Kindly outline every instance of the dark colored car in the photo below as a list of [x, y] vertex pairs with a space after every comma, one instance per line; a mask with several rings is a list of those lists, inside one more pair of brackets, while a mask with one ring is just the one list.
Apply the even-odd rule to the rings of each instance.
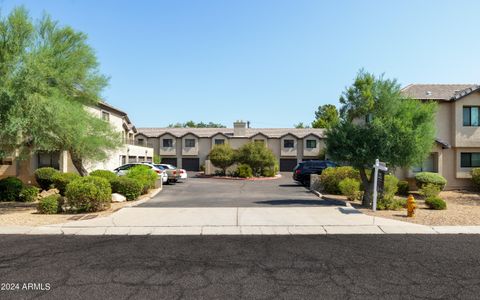
[[300, 182], [305, 185], [309, 185], [310, 181], [310, 174], [322, 174], [323, 170], [329, 167], [337, 167], [337, 164], [331, 161], [325, 160], [311, 160], [309, 161], [300, 162], [294, 169], [293, 172], [293, 180]]

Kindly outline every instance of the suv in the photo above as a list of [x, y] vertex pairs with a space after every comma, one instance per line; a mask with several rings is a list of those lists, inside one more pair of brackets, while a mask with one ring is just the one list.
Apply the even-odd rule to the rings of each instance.
[[293, 173], [293, 180], [300, 182], [305, 185], [309, 185], [310, 181], [310, 174], [322, 174], [323, 170], [329, 167], [335, 167], [339, 166], [335, 163], [327, 160], [313, 160], [301, 162], [294, 168]]

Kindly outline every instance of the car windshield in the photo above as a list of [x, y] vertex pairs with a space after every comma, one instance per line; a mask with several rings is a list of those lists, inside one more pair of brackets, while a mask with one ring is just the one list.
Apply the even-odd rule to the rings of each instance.
[[161, 170], [164, 170], [166, 168], [164, 166], [160, 165], [155, 165], [155, 167]]
[[172, 165], [166, 164], [162, 164], [161, 166], [165, 167], [164, 168], [171, 169], [175, 169], [177, 168]]

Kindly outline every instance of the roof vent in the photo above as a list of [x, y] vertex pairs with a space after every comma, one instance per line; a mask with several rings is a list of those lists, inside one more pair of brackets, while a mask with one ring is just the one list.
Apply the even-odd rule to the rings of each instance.
[[429, 96], [433, 95], [432, 94], [432, 92], [430, 91], [426, 91], [426, 95]]

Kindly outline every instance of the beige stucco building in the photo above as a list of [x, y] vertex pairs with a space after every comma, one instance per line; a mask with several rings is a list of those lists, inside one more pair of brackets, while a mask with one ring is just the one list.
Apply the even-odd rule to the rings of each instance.
[[[100, 102], [96, 107], [86, 107], [87, 110], [94, 115], [107, 121], [119, 132], [121, 132], [123, 143], [121, 147], [115, 150], [109, 152], [108, 158], [104, 161], [93, 161], [84, 163], [88, 172], [98, 169], [112, 170], [121, 165], [128, 162], [148, 161], [152, 161], [153, 157], [153, 148], [142, 145], [140, 146], [135, 144], [134, 136], [137, 132], [136, 128], [131, 122], [126, 113], [104, 102]], [[34, 172], [37, 168], [44, 167], [52, 167], [64, 172], [77, 172], [71, 160], [67, 151], [55, 151], [51, 152], [38, 152], [32, 155], [27, 159], [20, 160], [15, 154], [0, 161], [0, 178], [11, 176], [16, 176], [26, 182], [32, 182]]]
[[403, 93], [409, 97], [423, 101], [435, 101], [438, 105], [436, 117], [436, 143], [430, 155], [423, 165], [407, 169], [398, 170], [396, 175], [402, 178], [413, 178], [416, 172], [425, 171], [438, 172], [448, 180], [447, 189], [453, 189], [471, 186], [471, 168], [480, 167], [480, 86], [471, 84], [411, 84], [402, 89]]
[[137, 144], [149, 144], [154, 148], [154, 152], [162, 157], [162, 162], [171, 164], [187, 170], [198, 171], [201, 165], [204, 165], [212, 148], [217, 144], [229, 143], [234, 150], [251, 141], [263, 142], [277, 157], [281, 171], [292, 171], [296, 164], [301, 161], [318, 158], [325, 146], [324, 139], [324, 129], [304, 128], [300, 129], [292, 128], [285, 129], [277, 128], [249, 128], [246, 122], [237, 121], [232, 128], [138, 128], [138, 132], [135, 137]]

